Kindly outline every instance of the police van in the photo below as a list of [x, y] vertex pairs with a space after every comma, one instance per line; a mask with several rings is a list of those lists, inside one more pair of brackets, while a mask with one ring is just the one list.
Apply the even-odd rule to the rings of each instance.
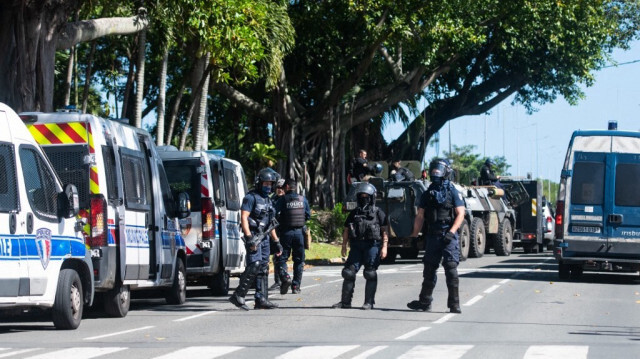
[[82, 235], [73, 217], [78, 213], [78, 199], [76, 186], [68, 184], [63, 189], [49, 162], [33, 139], [16, 113], [4, 104], [0, 103], [0, 308], [5, 312], [13, 308], [36, 307], [52, 308], [52, 320], [57, 329], [75, 329], [80, 325], [84, 305], [91, 305], [93, 300], [93, 266]]
[[640, 132], [617, 131], [614, 123], [610, 123], [610, 131], [575, 131], [571, 137], [561, 176], [556, 212], [556, 223], [555, 256], [559, 264], [559, 276], [563, 279], [580, 277], [584, 270], [619, 271], [634, 272], [640, 270], [640, 186], [636, 183], [640, 177]]
[[21, 115], [33, 137], [41, 145], [63, 182], [75, 184], [78, 189], [80, 204], [80, 217], [84, 223], [83, 232], [92, 257], [96, 295], [103, 302], [105, 312], [112, 317], [125, 317], [130, 307], [130, 290], [162, 289], [169, 304], [183, 304], [186, 298], [185, 247], [179, 229], [178, 218], [188, 216], [188, 197], [184, 192], [176, 202], [172, 195], [162, 162], [158, 155], [151, 136], [146, 131], [114, 121], [72, 111], [63, 111], [54, 113], [25, 113]]
[[247, 189], [244, 171], [240, 163], [225, 157], [222, 150], [200, 151], [179, 151], [175, 146], [160, 146], [159, 152], [167, 172], [170, 185], [174, 191], [185, 191], [190, 195], [192, 212], [190, 216], [180, 220], [182, 234], [185, 241], [187, 254], [187, 278], [189, 284], [206, 285], [210, 288], [213, 295], [228, 295], [230, 274], [236, 274], [244, 271], [246, 250], [241, 238], [240, 217], [240, 208]]

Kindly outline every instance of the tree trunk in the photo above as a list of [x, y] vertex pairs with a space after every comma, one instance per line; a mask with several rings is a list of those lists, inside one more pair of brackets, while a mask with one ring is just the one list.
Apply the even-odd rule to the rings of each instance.
[[88, 99], [90, 90], [92, 74], [92, 67], [93, 65], [96, 46], [96, 41], [92, 41], [90, 51], [89, 58], [87, 62], [87, 66], [85, 72], [85, 82], [83, 92], [82, 104], [82, 108], [81, 112], [86, 114], [87, 110]]
[[170, 116], [169, 121], [169, 128], [167, 132], [166, 141], [166, 145], [171, 145], [172, 141], [175, 124], [183, 95], [186, 88], [186, 77], [182, 83], [179, 90], [175, 97], [175, 99]]
[[164, 145], [165, 128], [165, 109], [166, 87], [166, 81], [168, 62], [169, 48], [168, 44], [164, 49], [161, 67], [159, 77], [160, 75], [160, 80], [157, 107], [157, 132], [156, 137], [157, 145], [160, 146]]
[[146, 45], [146, 30], [142, 30], [139, 34], [138, 39], [138, 55], [137, 68], [136, 91], [136, 96], [134, 116], [134, 126], [138, 128], [142, 128], [142, 109], [144, 97], [144, 77], [145, 67]]
[[[194, 150], [199, 150], [203, 149], [203, 141], [205, 124], [206, 118], [206, 114], [208, 94], [210, 76], [210, 72], [202, 74], [205, 78], [200, 97], [199, 106], [199, 110], [197, 114], [196, 121], [194, 121], [193, 137], [194, 146]], [[207, 53], [204, 59], [203, 64], [206, 66], [209, 62], [211, 54]]]

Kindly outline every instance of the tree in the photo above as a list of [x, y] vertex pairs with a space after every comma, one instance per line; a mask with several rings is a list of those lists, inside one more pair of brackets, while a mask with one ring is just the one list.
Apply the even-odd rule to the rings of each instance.
[[[480, 170], [486, 159], [482, 157], [479, 153], [475, 153], [476, 147], [475, 145], [470, 145], [458, 146], [454, 145], [452, 152], [444, 151], [444, 157], [450, 159], [452, 163], [452, 167], [456, 174], [456, 182], [463, 184], [469, 185], [480, 176]], [[508, 170], [511, 167], [503, 156], [496, 156], [491, 158], [494, 162], [493, 170], [495, 171], [496, 175], [507, 176], [509, 175]]]
[[146, 18], [138, 16], [86, 20], [67, 22], [79, 8], [82, 2], [77, 0], [45, 0], [41, 1], [9, 0], [0, 3], [0, 46], [3, 50], [0, 61], [0, 101], [6, 103], [17, 111], [51, 111], [53, 106], [55, 51], [68, 49], [77, 44], [109, 35], [136, 33], [148, 25]]

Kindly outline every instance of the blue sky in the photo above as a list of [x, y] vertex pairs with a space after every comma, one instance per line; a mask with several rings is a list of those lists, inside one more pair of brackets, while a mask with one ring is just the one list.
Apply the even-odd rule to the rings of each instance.
[[[579, 129], [606, 129], [609, 120], [617, 120], [619, 130], [640, 130], [640, 61], [616, 67], [609, 67], [595, 73], [596, 81], [594, 85], [584, 89], [586, 97], [575, 106], [571, 106], [561, 98], [554, 103], [540, 106], [538, 112], [528, 115], [522, 105], [511, 105], [511, 99], [504, 101], [485, 115], [461, 117], [453, 120], [440, 131], [440, 155], [449, 150], [449, 127], [451, 134], [451, 144], [458, 146], [471, 144], [476, 146], [476, 152], [488, 156], [505, 156], [510, 166], [509, 172], [515, 176], [525, 176], [529, 171], [534, 176], [558, 182], [567, 146], [573, 131]], [[640, 60], [640, 41], [635, 41], [628, 51], [615, 51], [612, 56], [619, 64]], [[386, 141], [394, 140], [403, 130], [403, 126], [399, 123], [390, 125], [382, 131]], [[435, 147], [428, 147], [426, 159], [437, 155]]]

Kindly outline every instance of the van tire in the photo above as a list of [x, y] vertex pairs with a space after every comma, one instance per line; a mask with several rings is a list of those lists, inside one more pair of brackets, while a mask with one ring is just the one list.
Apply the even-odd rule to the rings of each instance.
[[508, 256], [511, 254], [513, 245], [513, 236], [510, 221], [505, 218], [500, 224], [498, 229], [498, 233], [493, 236], [494, 241], [493, 244], [494, 250], [497, 256]]
[[104, 295], [104, 309], [107, 315], [111, 317], [120, 318], [126, 317], [128, 313], [130, 306], [130, 302], [131, 298], [130, 289], [128, 285], [123, 285], [121, 281], [118, 280], [116, 285], [111, 290], [107, 291]]
[[52, 319], [56, 329], [64, 330], [75, 329], [79, 327], [82, 318], [84, 303], [82, 283], [78, 274], [74, 269], [62, 269], [59, 274], [54, 303], [52, 310]]
[[213, 296], [227, 296], [229, 291], [229, 285], [230, 271], [222, 270], [218, 273], [214, 274], [211, 278], [209, 285], [209, 287]]
[[459, 236], [459, 241], [460, 261], [463, 261], [467, 259], [469, 255], [470, 237], [470, 229], [467, 220], [463, 220], [458, 232]]
[[186, 299], [186, 271], [182, 259], [178, 258], [176, 263], [173, 283], [171, 287], [166, 294], [165, 299], [168, 304], [181, 304], [185, 303]]
[[469, 258], [481, 258], [484, 254], [485, 249], [486, 245], [486, 237], [484, 224], [482, 219], [476, 217], [472, 219], [470, 229], [470, 235]]
[[570, 269], [569, 265], [561, 262], [559, 263], [558, 264], [558, 273], [559, 279], [564, 280], [568, 280], [570, 277]]

